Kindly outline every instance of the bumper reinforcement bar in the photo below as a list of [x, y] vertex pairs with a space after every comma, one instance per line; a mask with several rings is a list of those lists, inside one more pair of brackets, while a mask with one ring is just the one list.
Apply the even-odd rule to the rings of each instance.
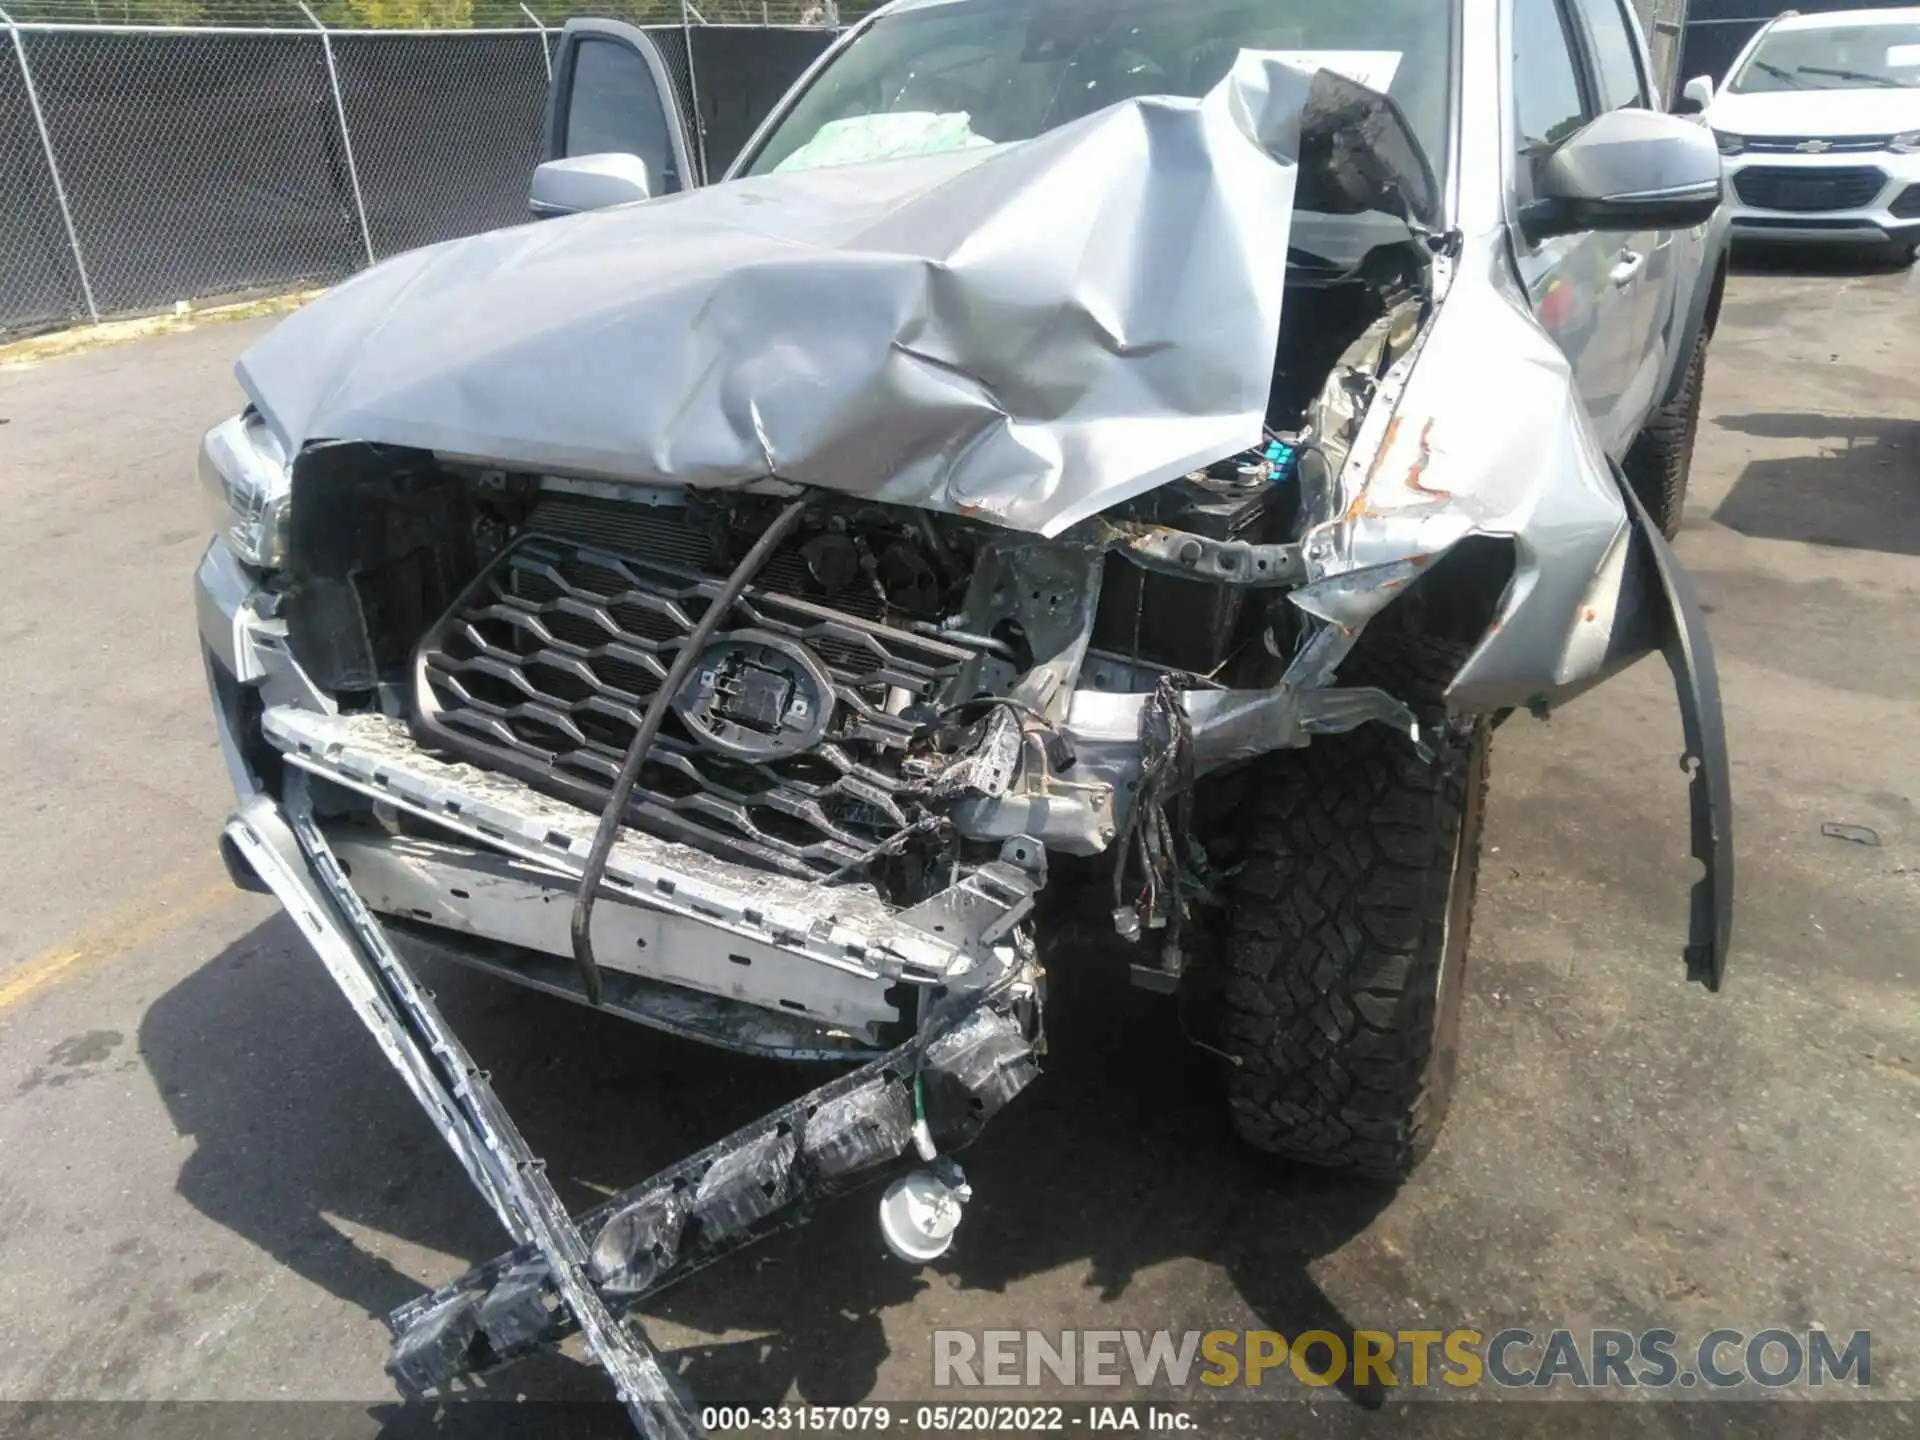
[[395, 1344], [389, 1367], [403, 1391], [429, 1391], [581, 1333], [641, 1435], [669, 1440], [701, 1434], [692, 1400], [627, 1313], [647, 1296], [753, 1241], [795, 1225], [806, 1204], [863, 1183], [906, 1155], [964, 1145], [1039, 1073], [1016, 1009], [1033, 1002], [1029, 946], [998, 978], [977, 989], [957, 990], [929, 1008], [913, 1041], [836, 1079], [574, 1220], [482, 1073], [349, 882], [312, 812], [304, 780], [289, 783], [286, 808], [263, 794], [247, 799], [225, 828], [225, 841], [291, 914], [330, 974], [509, 1233], [515, 1249], [392, 1315]]

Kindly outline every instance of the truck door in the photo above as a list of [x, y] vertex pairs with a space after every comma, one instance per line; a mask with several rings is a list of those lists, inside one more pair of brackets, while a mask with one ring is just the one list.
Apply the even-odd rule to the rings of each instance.
[[[1632, 347], [1624, 368], [1620, 417], [1627, 444], [1656, 402], [1655, 390], [1666, 370], [1669, 319], [1677, 289], [1676, 268], [1685, 249], [1675, 251], [1676, 231], [1652, 229], [1613, 237], [1617, 248], [1610, 269], [1621, 299], [1631, 308], [1630, 336]], [[1619, 0], [1573, 0], [1593, 91], [1601, 109], [1657, 109], [1645, 65], [1645, 52], [1632, 19]]]
[[647, 166], [651, 194], [658, 196], [694, 188], [704, 182], [696, 137], [662, 49], [641, 28], [614, 19], [576, 18], [568, 21], [560, 34], [553, 60], [543, 160], [572, 159], [592, 155], [638, 156]]
[[[1539, 320], [1567, 357], [1601, 444], [1613, 458], [1622, 455], [1638, 427], [1639, 414], [1631, 409], [1631, 392], [1645, 345], [1639, 310], [1639, 282], [1650, 257], [1651, 237], [1587, 232], [1556, 237], [1531, 246], [1516, 237], [1516, 262]], [[1511, 72], [1516, 153], [1513, 177], [1518, 204], [1531, 201], [1535, 166], [1600, 111], [1595, 84], [1584, 58], [1586, 42], [1561, 0], [1513, 0]]]

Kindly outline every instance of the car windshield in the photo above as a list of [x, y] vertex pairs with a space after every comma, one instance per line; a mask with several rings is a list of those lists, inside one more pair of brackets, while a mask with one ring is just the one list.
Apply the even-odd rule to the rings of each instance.
[[1909, 22], [1878, 23], [1773, 31], [1758, 47], [1728, 86], [1733, 93], [1762, 93], [1801, 90], [1920, 88], [1920, 24]]
[[758, 174], [1023, 140], [1132, 97], [1154, 95], [1200, 97], [1226, 76], [1244, 49], [1281, 52], [1346, 75], [1392, 96], [1437, 175], [1444, 169], [1449, 98], [1451, 6], [1429, 0], [1039, 0], [952, 0], [881, 16], [807, 90], [743, 171]]

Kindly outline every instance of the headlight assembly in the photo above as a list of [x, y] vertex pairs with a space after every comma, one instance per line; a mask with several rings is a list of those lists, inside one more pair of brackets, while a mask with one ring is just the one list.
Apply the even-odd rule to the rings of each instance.
[[1888, 149], [1895, 154], [1920, 154], [1920, 130], [1912, 130], [1893, 135], [1888, 142]]
[[1745, 149], [1746, 141], [1744, 136], [1730, 132], [1716, 130], [1712, 132], [1721, 155], [1728, 156], [1741, 154]]
[[257, 415], [249, 413], [224, 421], [206, 434], [199, 455], [199, 475], [211, 502], [214, 529], [245, 564], [275, 569], [285, 562], [291, 478], [287, 461], [276, 439]]

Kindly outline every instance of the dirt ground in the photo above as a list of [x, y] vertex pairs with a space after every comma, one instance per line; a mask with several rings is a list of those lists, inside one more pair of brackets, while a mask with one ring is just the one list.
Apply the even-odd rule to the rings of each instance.
[[[1875, 1394], [1920, 1399], [1920, 791], [1920, 287], [1909, 275], [1800, 264], [1737, 275], [1714, 350], [1682, 553], [1710, 610], [1731, 727], [1740, 862], [1734, 961], [1723, 995], [1685, 985], [1686, 806], [1670, 680], [1653, 661], [1543, 723], [1518, 718], [1499, 732], [1459, 1092], [1437, 1153], [1397, 1195], [1332, 1182], [1250, 1156], [1229, 1138], [1205, 1056], [1185, 1046], [1159, 998], [1132, 991], [1112, 967], [1064, 964], [1056, 975], [1048, 1073], [967, 1159], [976, 1195], [954, 1253], [919, 1272], [886, 1257], [866, 1198], [665, 1296], [648, 1323], [709, 1401], [925, 1399], [935, 1328], [1409, 1329], [1871, 1329]], [[270, 321], [244, 321], [0, 370], [0, 672], [6, 696], [0, 760], [0, 1399], [390, 1399], [383, 1312], [503, 1246], [495, 1224], [282, 916], [224, 884], [213, 845], [232, 798], [213, 743], [188, 588], [208, 527], [191, 470], [197, 435], [240, 403], [230, 362]], [[796, 1070], [703, 1052], [558, 1003], [447, 973], [439, 993], [573, 1204], [622, 1187], [805, 1087]], [[567, 1356], [509, 1371], [504, 1393], [605, 1398], [598, 1372]], [[1876, 845], [1824, 837], [1823, 822], [1870, 827]], [[1912, 1433], [1912, 1403], [1883, 1408], [1884, 1424]]]

